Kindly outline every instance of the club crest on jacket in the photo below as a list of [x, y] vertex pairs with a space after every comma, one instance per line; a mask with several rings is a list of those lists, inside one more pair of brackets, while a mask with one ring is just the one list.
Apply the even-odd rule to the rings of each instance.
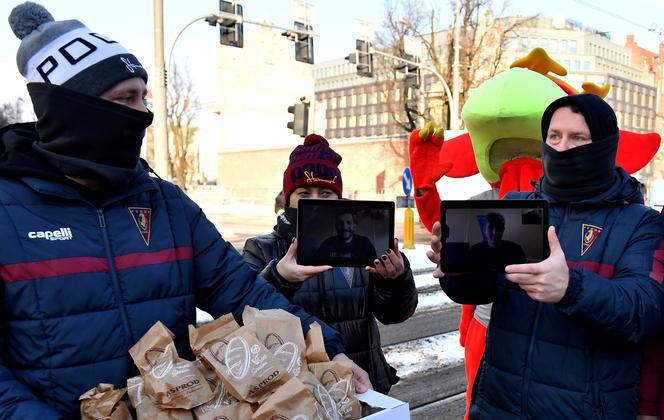
[[582, 224], [582, 240], [581, 255], [583, 256], [593, 244], [601, 232], [602, 228], [592, 225], [586, 224]]
[[146, 245], [149, 246], [150, 239], [151, 223], [151, 208], [129, 207], [128, 209]]

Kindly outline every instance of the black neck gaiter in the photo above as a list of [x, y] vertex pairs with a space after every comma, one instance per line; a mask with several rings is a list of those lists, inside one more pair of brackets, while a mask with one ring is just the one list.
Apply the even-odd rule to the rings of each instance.
[[113, 187], [127, 184], [135, 174], [145, 130], [152, 122], [153, 116], [150, 112], [142, 112], [113, 102], [76, 92], [56, 85], [41, 83], [29, 83], [28, 88], [37, 118], [36, 128], [40, 139], [32, 145], [33, 149], [66, 175], [76, 178], [96, 180]]
[[290, 240], [296, 236], [297, 226], [297, 208], [285, 207], [284, 212], [279, 215], [277, 220], [277, 224], [274, 228], [277, 233], [281, 236]]
[[545, 143], [542, 148], [542, 159], [544, 174], [542, 181], [542, 191], [558, 202], [576, 202], [593, 197], [609, 190], [616, 181], [616, 157], [619, 135], [615, 134], [606, 138], [560, 152]]

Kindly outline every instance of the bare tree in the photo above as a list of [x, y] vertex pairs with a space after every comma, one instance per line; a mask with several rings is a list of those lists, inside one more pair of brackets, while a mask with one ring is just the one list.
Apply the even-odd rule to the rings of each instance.
[[[383, 25], [383, 30], [376, 34], [376, 48], [391, 55], [404, 58], [410, 58], [407, 49], [408, 41], [420, 33], [424, 33], [433, 16], [433, 12], [425, 9], [420, 1], [414, 0], [385, 0], [385, 15]], [[404, 76], [397, 70], [400, 66], [391, 59], [380, 56], [375, 56], [375, 74], [381, 86], [381, 94], [383, 102], [387, 104], [389, 113], [395, 124], [407, 132], [412, 131], [416, 126], [415, 120], [421, 112], [418, 112], [417, 99], [418, 93], [416, 88], [407, 84]]]
[[[460, 27], [460, 55], [459, 59], [460, 71], [460, 107], [465, 103], [471, 91], [493, 76], [509, 64], [503, 61], [503, 54], [506, 41], [535, 17], [515, 18], [517, 17], [505, 18], [501, 17], [509, 3], [504, 3], [502, 11], [494, 18], [491, 0], [461, 0]], [[453, 54], [447, 54], [446, 67], [440, 69], [446, 75], [452, 74], [453, 64]], [[453, 51], [454, 43], [452, 31], [447, 31], [447, 51]]]
[[[532, 18], [508, 18], [494, 17], [491, 0], [457, 0], [461, 2], [459, 19], [460, 31], [460, 66], [459, 107], [463, 106], [472, 90], [494, 75], [505, 66], [503, 55], [505, 41]], [[451, 1], [449, 11], [452, 24], [443, 30], [439, 29], [439, 18], [435, 9], [427, 10], [422, 2], [414, 0], [387, 0], [383, 30], [378, 34], [376, 47], [393, 55], [404, 57], [407, 53], [406, 44], [409, 39], [417, 39], [423, 49], [423, 59], [436, 69], [453, 89], [452, 73], [454, 56], [453, 51], [454, 44], [453, 33], [455, 15], [454, 10], [455, 0]], [[439, 125], [446, 126], [449, 119], [449, 99], [440, 86], [437, 78], [429, 74], [423, 74], [419, 93], [402, 89], [404, 79], [396, 77], [397, 72], [388, 70], [394, 68], [394, 63], [383, 61], [383, 75], [389, 79], [387, 91], [401, 92], [400, 97], [389, 101], [391, 114], [397, 124], [408, 132], [415, 127], [414, 114], [435, 122]], [[412, 106], [414, 97], [420, 98], [416, 113], [402, 111]], [[503, 14], [509, 4], [505, 3], [498, 17]]]
[[195, 165], [195, 151], [193, 147], [193, 142], [195, 134], [198, 129], [192, 125], [194, 119], [199, 108], [199, 104], [191, 82], [186, 71], [183, 76], [175, 66], [169, 78], [167, 110], [167, 117], [169, 129], [169, 139], [168, 143], [170, 171], [174, 178], [175, 183], [186, 190], [194, 173]]
[[0, 104], [0, 128], [10, 124], [21, 122], [23, 121], [23, 104], [24, 100], [21, 98], [17, 98], [13, 103], [11, 102]]

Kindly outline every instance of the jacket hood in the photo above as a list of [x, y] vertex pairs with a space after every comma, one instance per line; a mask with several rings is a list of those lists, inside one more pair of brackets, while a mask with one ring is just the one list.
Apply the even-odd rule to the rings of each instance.
[[[641, 183], [635, 178], [630, 175], [621, 167], [616, 167], [616, 179], [614, 185], [605, 192], [596, 196], [576, 202], [576, 203], [589, 204], [615, 203], [618, 202], [644, 204], [644, 199], [641, 187]], [[542, 178], [540, 178], [536, 188], [535, 194], [545, 198], [553, 202], [550, 196], [542, 191]]]
[[24, 123], [13, 124], [0, 128], [0, 175], [10, 177], [17, 177], [28, 176], [38, 178], [53, 180], [63, 180], [65, 176], [45, 160], [32, 148], [32, 144], [39, 140], [35, 122]]

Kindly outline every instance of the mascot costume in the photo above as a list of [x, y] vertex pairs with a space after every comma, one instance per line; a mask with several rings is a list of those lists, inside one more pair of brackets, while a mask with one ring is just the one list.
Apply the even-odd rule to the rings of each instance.
[[[414, 185], [416, 206], [421, 220], [429, 231], [440, 216], [440, 197], [435, 183], [444, 176], [462, 178], [480, 173], [492, 188], [470, 199], [499, 199], [510, 191], [531, 191], [542, 174], [541, 153], [542, 140], [540, 122], [545, 108], [556, 99], [568, 94], [591, 93], [605, 98], [609, 91], [609, 84], [600, 87], [590, 83], [582, 84], [583, 91], [579, 92], [555, 75], [562, 76], [567, 74], [566, 69], [550, 58], [543, 49], [536, 48], [525, 57], [514, 62], [507, 71], [500, 73], [483, 83], [468, 99], [463, 108], [462, 115], [468, 133], [443, 141], [443, 129], [436, 129], [430, 121], [421, 129], [412, 132], [409, 141], [409, 152]], [[466, 418], [474, 380], [484, 350], [486, 330], [490, 317], [491, 305], [463, 305], [459, 329], [461, 345], [465, 348], [467, 390]], [[630, 173], [640, 170], [653, 158], [660, 145], [660, 136], [655, 133], [638, 134], [621, 130], [616, 163]]]

